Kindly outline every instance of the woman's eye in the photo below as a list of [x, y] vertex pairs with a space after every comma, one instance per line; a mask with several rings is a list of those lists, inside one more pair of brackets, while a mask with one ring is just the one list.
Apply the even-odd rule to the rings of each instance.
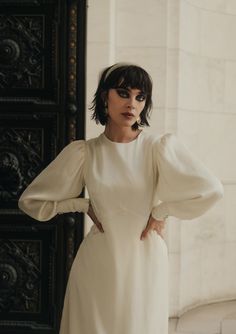
[[118, 89], [116, 90], [119, 96], [123, 98], [128, 98], [129, 96], [129, 94], [126, 90]]
[[[124, 89], [116, 89], [117, 94], [121, 97], [124, 98], [129, 98], [130, 96], [129, 91], [128, 91]], [[136, 96], [136, 100], [139, 102], [141, 102], [145, 101], [146, 97], [146, 95], [144, 94], [139, 94]]]
[[137, 101], [139, 101], [140, 102], [145, 101], [146, 97], [144, 94], [140, 94], [136, 97]]

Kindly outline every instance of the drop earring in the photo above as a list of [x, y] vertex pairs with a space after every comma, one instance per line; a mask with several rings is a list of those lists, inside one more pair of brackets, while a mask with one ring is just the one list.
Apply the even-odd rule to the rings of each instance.
[[141, 120], [140, 116], [139, 116], [136, 121], [138, 125], [141, 125]]
[[104, 104], [104, 112], [107, 117], [108, 115], [108, 106], [106, 101]]

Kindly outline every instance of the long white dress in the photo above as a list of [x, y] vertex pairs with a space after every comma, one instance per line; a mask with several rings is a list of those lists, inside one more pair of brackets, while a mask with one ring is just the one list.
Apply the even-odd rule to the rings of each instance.
[[222, 184], [172, 133], [157, 137], [142, 131], [136, 139], [128, 143], [111, 142], [104, 134], [87, 141], [76, 141], [66, 146], [53, 162], [30, 184], [19, 200], [19, 207], [35, 219], [45, 222], [59, 213], [80, 211], [88, 212], [88, 199], [77, 198], [86, 184], [93, 208], [105, 232], [101, 233], [94, 224], [80, 246], [72, 267], [67, 287], [61, 324], [60, 334], [168, 334], [168, 250], [165, 242], [156, 232], [151, 231], [145, 240], [140, 240], [140, 236], [147, 223], [150, 213], [158, 220], [167, 215], [185, 219], [191, 219], [201, 215], [209, 209], [223, 194]]

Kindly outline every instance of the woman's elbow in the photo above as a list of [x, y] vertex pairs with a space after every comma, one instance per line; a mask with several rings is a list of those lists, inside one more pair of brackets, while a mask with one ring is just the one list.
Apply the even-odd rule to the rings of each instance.
[[37, 219], [36, 215], [35, 217], [35, 212], [33, 211], [32, 210], [31, 206], [28, 200], [20, 198], [18, 201], [18, 208], [23, 212], [29, 216], [34, 219]]
[[215, 202], [221, 199], [224, 195], [224, 189], [223, 185], [220, 181], [216, 184], [215, 185], [215, 186], [212, 192], [212, 195], [211, 196], [213, 201], [215, 201]]
[[18, 208], [25, 213], [28, 213], [27, 207], [28, 209], [27, 205], [27, 201], [22, 198], [21, 197], [18, 201]]
[[49, 203], [39, 203], [39, 201], [35, 201], [31, 199], [28, 199], [20, 198], [18, 202], [18, 205], [19, 209], [35, 220], [43, 222], [47, 222], [48, 221], [55, 216], [54, 210], [51, 209], [51, 205], [46, 205]]

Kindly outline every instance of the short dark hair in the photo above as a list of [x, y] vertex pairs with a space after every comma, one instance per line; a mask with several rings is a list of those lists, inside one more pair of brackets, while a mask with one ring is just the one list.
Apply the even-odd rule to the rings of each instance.
[[[104, 125], [107, 123], [108, 117], [105, 111], [105, 98], [108, 94], [109, 89], [116, 88], [118, 87], [123, 88], [140, 89], [146, 96], [145, 104], [144, 108], [140, 114], [140, 120], [139, 125], [136, 121], [133, 125], [131, 129], [136, 130], [139, 126], [149, 126], [148, 120], [152, 107], [152, 80], [148, 73], [142, 68], [136, 65], [122, 65], [116, 64], [111, 66], [104, 69], [100, 75], [99, 83], [92, 102], [92, 106], [90, 108], [93, 112], [92, 117], [97, 123]], [[114, 70], [111, 69], [114, 65]]]

